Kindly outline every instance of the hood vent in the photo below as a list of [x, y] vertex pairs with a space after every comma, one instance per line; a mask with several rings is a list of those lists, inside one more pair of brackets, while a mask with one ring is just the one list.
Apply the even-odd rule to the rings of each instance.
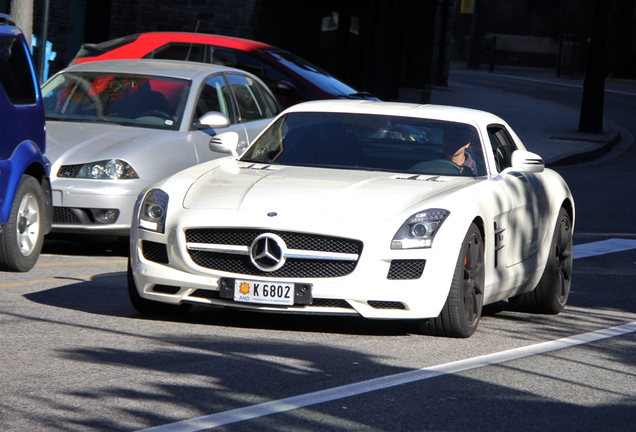
[[392, 178], [399, 180], [409, 180], [422, 181], [443, 182], [448, 182], [453, 179], [447, 177], [433, 176], [428, 176], [418, 174], [414, 175], [399, 175]]
[[261, 170], [277, 170], [280, 168], [269, 164], [250, 163], [245, 165], [240, 166], [240, 169]]

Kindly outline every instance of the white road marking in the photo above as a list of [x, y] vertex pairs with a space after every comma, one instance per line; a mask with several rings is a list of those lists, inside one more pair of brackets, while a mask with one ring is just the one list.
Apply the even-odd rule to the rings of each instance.
[[622, 239], [617, 239], [615, 238], [602, 241], [578, 245], [575, 245], [573, 249], [574, 259], [596, 256], [610, 253], [636, 249], [636, 240]]
[[283, 412], [358, 395], [449, 374], [501, 363], [594, 342], [609, 338], [636, 332], [636, 321], [632, 323], [537, 344], [459, 361], [369, 380], [265, 403], [245, 407], [147, 429], [140, 432], [194, 432]]
[[[609, 338], [636, 332], [636, 321], [632, 323], [519, 348], [407, 372], [378, 378], [306, 394], [218, 413], [147, 429], [138, 432], [195, 432], [301, 408], [332, 401], [436, 377], [514, 360], [589, 343]], [[601, 241], [574, 246], [573, 251], [575, 259], [634, 249], [636, 249], [636, 240], [615, 239]]]

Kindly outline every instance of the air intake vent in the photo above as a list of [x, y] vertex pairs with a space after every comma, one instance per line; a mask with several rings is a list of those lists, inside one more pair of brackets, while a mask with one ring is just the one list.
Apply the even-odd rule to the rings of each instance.
[[390, 280], [408, 280], [419, 279], [422, 275], [426, 261], [424, 260], [392, 260], [390, 268], [387, 277]]

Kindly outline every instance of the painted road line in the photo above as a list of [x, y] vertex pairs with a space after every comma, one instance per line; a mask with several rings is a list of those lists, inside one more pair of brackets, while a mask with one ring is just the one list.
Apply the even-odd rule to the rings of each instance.
[[91, 281], [93, 277], [97, 276], [99, 275], [85, 275], [83, 276], [63, 277], [59, 277], [54, 279], [40, 280], [19, 282], [4, 284], [0, 284], [0, 288], [6, 288], [20, 286], [30, 285], [35, 284], [57, 282], [63, 281], [71, 279], [85, 282]]
[[151, 428], [146, 429], [140, 432], [194, 432], [292, 410], [337, 400], [440, 376], [451, 374], [510, 361], [594, 342], [609, 338], [636, 332], [636, 321], [632, 323], [533, 345], [426, 368], [378, 378], [325, 390], [255, 405]]
[[575, 245], [573, 248], [574, 259], [584, 258], [629, 250], [636, 249], [636, 240], [622, 239], [615, 238], [597, 242]]

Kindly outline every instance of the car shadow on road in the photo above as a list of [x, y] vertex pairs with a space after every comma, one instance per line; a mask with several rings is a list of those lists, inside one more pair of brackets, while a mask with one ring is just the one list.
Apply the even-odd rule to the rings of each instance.
[[103, 236], [76, 234], [71, 234], [51, 233], [46, 236], [44, 242], [42, 252], [44, 254], [79, 256], [116, 256], [127, 257], [129, 253], [128, 237], [107, 236]]
[[369, 320], [357, 317], [319, 316], [288, 314], [274, 314], [244, 311], [228, 308], [207, 307], [195, 305], [190, 312], [182, 316], [149, 316], [138, 313], [132, 306], [128, 297], [126, 277], [125, 271], [96, 275], [87, 280], [69, 278], [69, 284], [25, 295], [28, 300], [42, 304], [88, 313], [118, 317], [154, 321], [179, 322], [205, 326], [217, 326], [250, 329], [290, 331], [361, 335], [392, 336], [417, 333], [417, 328], [414, 322], [393, 320]]

